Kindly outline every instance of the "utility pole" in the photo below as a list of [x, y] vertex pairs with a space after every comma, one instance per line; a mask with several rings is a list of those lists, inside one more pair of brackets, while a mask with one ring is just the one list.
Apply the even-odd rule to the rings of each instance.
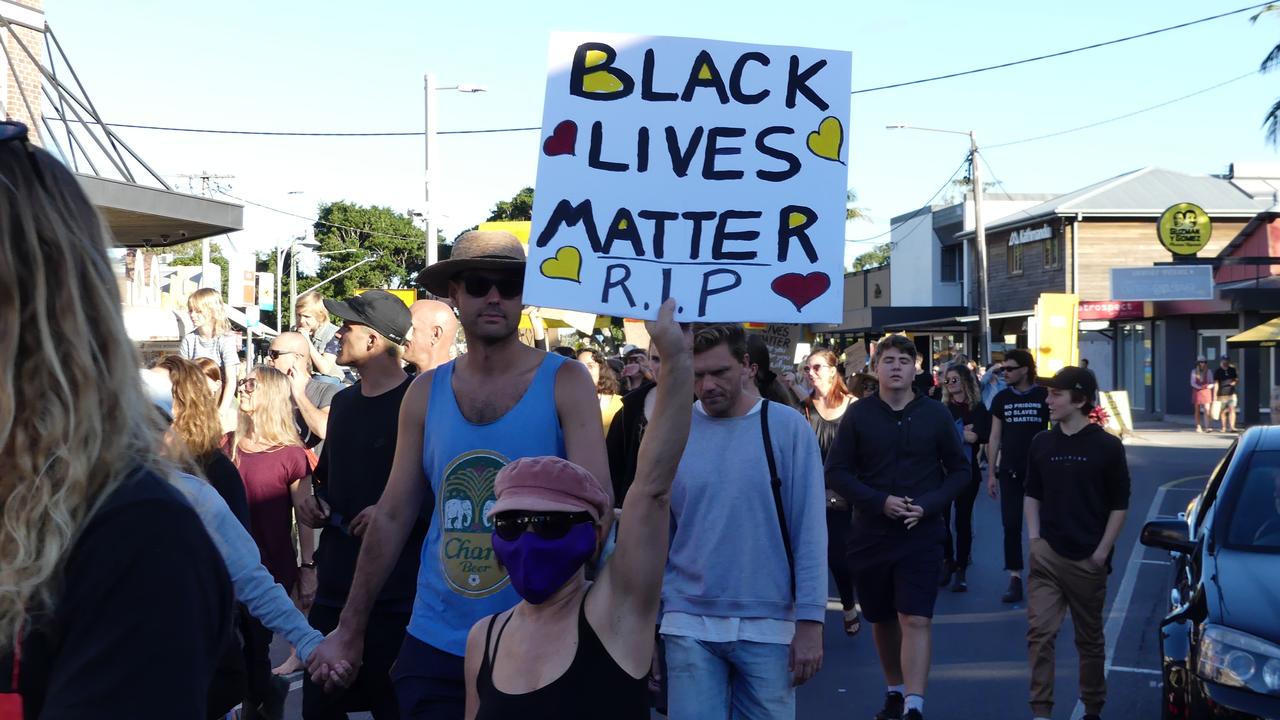
[[977, 246], [979, 303], [979, 319], [981, 330], [979, 353], [980, 364], [984, 366], [991, 362], [992, 337], [990, 324], [987, 273], [987, 249], [984, 223], [982, 214], [984, 190], [981, 176], [980, 163], [975, 133], [970, 131], [971, 152], [970, 157], [974, 199], [975, 241]]
[[424, 133], [425, 143], [424, 168], [424, 202], [422, 213], [425, 227], [426, 257], [426, 266], [431, 268], [438, 260], [438, 248], [435, 240], [432, 207], [431, 187], [433, 178], [433, 161], [436, 155], [436, 122], [434, 96], [436, 89], [436, 76], [428, 72], [424, 77], [424, 99], [425, 121]]

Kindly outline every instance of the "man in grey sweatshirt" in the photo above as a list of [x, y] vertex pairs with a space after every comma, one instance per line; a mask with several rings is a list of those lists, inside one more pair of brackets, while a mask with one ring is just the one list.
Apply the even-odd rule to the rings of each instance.
[[822, 666], [822, 624], [826, 609], [826, 539], [823, 474], [816, 439], [808, 423], [796, 410], [743, 391], [751, 373], [742, 327], [717, 324], [700, 330], [694, 337], [695, 404], [690, 436], [672, 488], [673, 537], [664, 578], [661, 628], [666, 650], [669, 710], [673, 718], [795, 718], [795, 687], [811, 678]]
[[944, 512], [969, 480], [969, 463], [950, 413], [941, 403], [912, 391], [917, 350], [907, 337], [891, 335], [876, 345], [875, 370], [879, 383], [878, 394], [856, 402], [844, 415], [826, 462], [826, 475], [832, 489], [850, 501], [855, 511], [847, 552], [864, 616], [872, 625], [873, 635], [888, 687], [884, 708], [876, 716], [877, 720], [923, 720], [924, 693], [930, 664], [931, 624], [945, 537]]

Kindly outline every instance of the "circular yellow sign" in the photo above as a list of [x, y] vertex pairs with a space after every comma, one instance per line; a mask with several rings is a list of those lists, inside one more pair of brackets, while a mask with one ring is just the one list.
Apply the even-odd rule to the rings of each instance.
[[1180, 203], [1167, 208], [1159, 219], [1157, 230], [1161, 244], [1170, 252], [1179, 255], [1195, 255], [1208, 244], [1212, 231], [1212, 222], [1203, 209], [1193, 203]]

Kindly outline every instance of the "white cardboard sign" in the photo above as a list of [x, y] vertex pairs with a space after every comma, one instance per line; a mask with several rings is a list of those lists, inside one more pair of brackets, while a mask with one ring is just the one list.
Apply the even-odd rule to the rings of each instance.
[[524, 297], [526, 303], [626, 317], [653, 318], [665, 297], [678, 298], [680, 320], [711, 322], [833, 323], [841, 319], [851, 53], [680, 38], [609, 34], [553, 33]]

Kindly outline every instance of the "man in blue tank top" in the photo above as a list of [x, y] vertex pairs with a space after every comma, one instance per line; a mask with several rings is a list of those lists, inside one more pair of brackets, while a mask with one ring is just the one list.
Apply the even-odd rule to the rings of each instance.
[[365, 533], [352, 586], [337, 628], [312, 655], [309, 670], [315, 680], [331, 687], [351, 682], [360, 663], [365, 627], [373, 602], [391, 570], [422, 506], [433, 501], [429, 531], [422, 548], [416, 595], [408, 632], [392, 673], [402, 719], [462, 720], [465, 696], [463, 659], [468, 631], [477, 619], [512, 608], [520, 600], [494, 555], [486, 512], [494, 501], [494, 478], [500, 468], [521, 457], [556, 455], [590, 470], [607, 494], [611, 486], [594, 384], [581, 364], [525, 346], [518, 340], [525, 262], [524, 249], [514, 236], [500, 232], [467, 232], [456, 241], [451, 259], [429, 267], [417, 281], [435, 295], [448, 296], [457, 308], [469, 352], [416, 378], [401, 407], [395, 462], [374, 519]]

